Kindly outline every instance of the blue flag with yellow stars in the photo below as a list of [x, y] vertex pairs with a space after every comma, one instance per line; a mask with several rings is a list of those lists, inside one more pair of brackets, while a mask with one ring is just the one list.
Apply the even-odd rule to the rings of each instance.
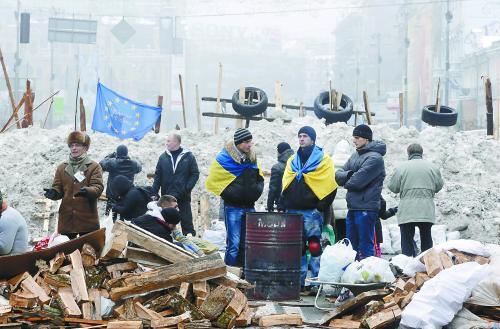
[[160, 116], [162, 109], [161, 107], [151, 106], [136, 102], [120, 95], [99, 82], [97, 85], [97, 91], [96, 102], [92, 125], [93, 130], [101, 132], [123, 139], [133, 138], [136, 142], [141, 139], [151, 130]]

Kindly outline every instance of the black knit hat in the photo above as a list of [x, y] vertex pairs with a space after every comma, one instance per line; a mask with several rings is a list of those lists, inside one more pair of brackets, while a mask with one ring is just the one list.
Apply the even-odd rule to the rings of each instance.
[[162, 216], [166, 222], [170, 224], [177, 225], [181, 220], [180, 212], [177, 209], [173, 208], [165, 208], [161, 210], [161, 212]]
[[361, 137], [366, 139], [370, 141], [372, 141], [373, 135], [373, 133], [371, 129], [368, 125], [363, 124], [359, 124], [361, 125], [356, 126], [353, 131], [353, 136], [356, 137]]
[[285, 151], [289, 149], [291, 149], [291, 147], [288, 143], [284, 142], [282, 142], [277, 145], [277, 150], [279, 154], [281, 154]]
[[246, 141], [248, 141], [252, 139], [252, 135], [249, 130], [243, 128], [239, 128], [235, 131], [234, 136], [234, 141], [235, 145], [238, 145]]
[[314, 129], [312, 127], [308, 126], [303, 126], [303, 127], [299, 129], [298, 134], [299, 135], [302, 133], [306, 134], [314, 141], [316, 141], [316, 133]]
[[124, 145], [119, 145], [116, 150], [116, 153], [117, 157], [126, 157], [128, 154], [128, 148]]

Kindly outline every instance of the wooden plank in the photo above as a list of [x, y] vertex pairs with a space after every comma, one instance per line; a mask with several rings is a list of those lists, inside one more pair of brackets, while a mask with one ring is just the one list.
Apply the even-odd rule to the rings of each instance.
[[139, 302], [135, 302], [134, 305], [137, 316], [143, 319], [150, 320], [148, 321], [156, 320], [160, 320], [164, 318], [158, 313], [154, 311], [147, 308]]
[[431, 278], [438, 274], [443, 268], [438, 252], [433, 248], [430, 250], [428, 250], [422, 258], [423, 261], [426, 268], [427, 273]]
[[445, 269], [452, 267], [453, 265], [452, 259], [448, 255], [445, 251], [441, 250], [439, 253], [440, 260], [444, 270]]
[[411, 291], [415, 291], [416, 289], [416, 283], [415, 278], [411, 278], [407, 280], [403, 288], [403, 290], [410, 292]]
[[110, 273], [114, 271], [120, 271], [124, 272], [136, 270], [138, 266], [136, 262], [124, 262], [122, 263], [118, 263], [111, 265], [107, 266], [106, 269]]
[[71, 283], [71, 287], [75, 298], [78, 303], [83, 302], [89, 301], [89, 299], [86, 282], [85, 277], [85, 269], [77, 267], [76, 269], [73, 263], [73, 269], [70, 273]]
[[41, 304], [45, 304], [49, 302], [50, 298], [47, 294], [35, 281], [32, 276], [28, 274], [28, 276], [21, 282], [21, 286], [24, 290], [33, 294], [37, 295], [38, 298]]
[[362, 322], [358, 321], [343, 319], [335, 319], [330, 322], [329, 327], [332, 327], [336, 329], [356, 329], [361, 328], [361, 323]]
[[494, 134], [493, 130], [494, 126], [493, 121], [493, 113], [492, 92], [491, 81], [489, 77], [484, 77], [485, 94], [486, 116], [486, 120], [487, 120], [486, 124], [487, 136], [493, 136]]
[[253, 314], [253, 312], [247, 304], [245, 308], [242, 312], [236, 319], [235, 324], [236, 327], [245, 327], [250, 325], [252, 320]]
[[80, 131], [85, 132], [86, 130], [86, 115], [84, 103], [82, 97], [80, 97]]
[[398, 307], [397, 309], [389, 308], [373, 315], [367, 318], [365, 322], [368, 328], [373, 329], [387, 328], [398, 321], [401, 317], [401, 311]]
[[343, 94], [342, 92], [337, 92], [339, 91], [336, 92], [337, 96], [336, 94], [337, 106], [337, 110], [341, 109], [340, 108], [342, 98]]
[[107, 329], [142, 329], [143, 327], [142, 321], [109, 321], [107, 325]]
[[71, 287], [71, 279], [69, 275], [63, 274], [55, 274], [47, 273], [47, 272], [43, 274], [43, 281], [47, 284], [53, 287], [59, 288], [62, 287]]
[[259, 326], [264, 327], [275, 326], [286, 325], [290, 325], [301, 326], [303, 323], [302, 318], [300, 314], [273, 314], [275, 315], [270, 315], [262, 316], [259, 320]]
[[[8, 91], [9, 98], [13, 112], [13, 117], [15, 118], [17, 127], [18, 129], [21, 128], [21, 127], [17, 113], [13, 94], [12, 89], [10, 82], [9, 76], [7, 70], [1, 49], [0, 50], [0, 60], [2, 67]], [[9, 120], [6, 125], [8, 125], [8, 124], [10, 120]], [[4, 129], [2, 129], [3, 133]]]
[[20, 308], [32, 308], [37, 305], [38, 297], [37, 295], [32, 293], [19, 291], [17, 292], [11, 293], [9, 297], [9, 303], [11, 307]]
[[91, 267], [96, 265], [97, 255], [96, 251], [95, 250], [90, 244], [86, 243], [85, 243], [82, 248], [81, 256], [82, 260], [83, 267], [86, 268]]
[[[202, 115], [203, 116], [221, 118], [238, 119], [254, 121], [258, 121], [265, 120], [269, 122], [272, 122], [276, 120], [276, 118], [258, 116], [246, 117], [239, 115], [235, 114], [223, 113], [204, 112]], [[289, 119], [283, 119], [284, 124], [285, 123], [289, 123], [292, 121]]]
[[77, 324], [96, 325], [107, 325], [108, 321], [104, 320], [100, 320], [84, 319], [77, 318], [71, 317], [64, 317], [63, 320], [64, 322]]
[[154, 328], [163, 328], [173, 326], [175, 326], [182, 322], [184, 322], [190, 319], [190, 312], [186, 312], [182, 314], [177, 316], [151, 320], [151, 327]]
[[226, 309], [237, 315], [239, 315], [247, 305], [247, 298], [239, 289], [235, 289], [235, 295], [233, 299], [231, 300]]
[[64, 315], [70, 317], [80, 317], [82, 314], [73, 296], [73, 293], [71, 288], [59, 288], [58, 293], [57, 291], [57, 296], [59, 304], [62, 309]]
[[195, 302], [195, 306], [199, 308], [203, 303], [204, 301], [205, 303], [206, 298], [196, 297]]
[[128, 246], [126, 250], [126, 258], [131, 261], [148, 266], [158, 267], [169, 264], [169, 262], [147, 250], [140, 248], [132, 247]]
[[15, 291], [21, 282], [31, 275], [27, 272], [23, 272], [15, 276], [8, 280], [8, 282], [10, 286], [11, 291]]
[[436, 95], [435, 110], [438, 113], [442, 112], [441, 111], [440, 93], [440, 78], [438, 78], [438, 82]]
[[56, 273], [57, 271], [61, 266], [64, 262], [65, 258], [65, 256], [63, 252], [60, 252], [56, 254], [56, 255], [53, 259], [49, 261], [49, 272], [52, 273]]
[[180, 285], [183, 282], [189, 281], [206, 280], [226, 275], [226, 269], [224, 261], [216, 254], [207, 256], [160, 267], [151, 271], [138, 274], [130, 274], [115, 281], [111, 286], [110, 295], [111, 299], [115, 301], [126, 297], [160, 290]]
[[189, 290], [191, 283], [187, 282], [182, 282], [179, 289], [179, 296], [180, 294], [183, 298], [187, 298]]
[[127, 233], [122, 230], [116, 229], [116, 224], [122, 221], [117, 221], [113, 229], [113, 235], [110, 241], [107, 241], [103, 249], [101, 254], [101, 258], [106, 259], [116, 258], [120, 257], [127, 246], [128, 242], [128, 237]]
[[[245, 87], [240, 87], [239, 90], [239, 102], [242, 104], [246, 103], [245, 102]], [[242, 128], [243, 128], [243, 120], [241, 119], [236, 119], [235, 125], [235, 129]]]
[[73, 267], [73, 269], [83, 269], [83, 262], [81, 254], [79, 250], [78, 249], [69, 254], [69, 258]]
[[366, 114], [367, 122], [368, 125], [372, 125], [372, 121], [370, 109], [367, 93], [366, 91], [363, 91], [363, 98], [364, 106]]
[[[220, 113], [221, 111], [221, 95], [222, 81], [222, 77], [223, 67], [221, 63], [219, 63], [219, 70], [217, 86], [217, 90], [216, 109], [216, 113]], [[214, 122], [214, 134], [218, 134], [219, 126], [219, 122], [217, 117]]]
[[415, 276], [415, 280], [417, 289], [420, 289], [426, 281], [430, 279], [427, 273], [421, 272], [417, 272]]
[[183, 120], [184, 128], [187, 128], [186, 115], [185, 103], [184, 94], [183, 84], [182, 80], [182, 76], [183, 75], [179, 74], [179, 82], [181, 97], [182, 112], [183, 116]]
[[70, 275], [69, 274], [73, 268], [71, 264], [65, 266], [63, 266], [58, 269], [57, 273], [60, 274], [66, 274]]
[[193, 291], [194, 295], [198, 297], [205, 298], [208, 296], [209, 292], [209, 287], [207, 283], [207, 281], [195, 281], [197, 282], [193, 282]]
[[96, 289], [92, 288], [88, 290], [89, 298], [92, 303], [93, 308], [92, 311], [92, 319], [95, 320], [102, 320], [101, 311], [101, 294], [99, 290], [100, 289]]
[[401, 305], [400, 305], [402, 309], [406, 307], [411, 301], [414, 295], [414, 291], [409, 291], [409, 292], [404, 298], [401, 302]]

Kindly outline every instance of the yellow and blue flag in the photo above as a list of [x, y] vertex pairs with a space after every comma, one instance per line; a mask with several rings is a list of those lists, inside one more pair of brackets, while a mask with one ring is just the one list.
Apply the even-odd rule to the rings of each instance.
[[208, 177], [205, 184], [207, 189], [211, 192], [219, 196], [220, 196], [226, 187], [230, 184], [248, 168], [254, 169], [258, 169], [261, 176], [263, 175], [260, 169], [256, 163], [237, 163], [225, 149], [225, 147], [216, 157], [210, 168]]
[[162, 108], [160, 107], [147, 105], [129, 99], [104, 86], [99, 82], [97, 85], [97, 91], [96, 102], [92, 125], [92, 129], [101, 132], [123, 139], [132, 138], [137, 141], [143, 138], [147, 132], [151, 131], [161, 114]]
[[328, 155], [324, 153], [322, 149], [317, 146], [315, 146], [307, 162], [303, 166], [300, 160], [300, 158], [297, 153], [289, 159], [286, 166], [282, 181], [283, 191], [291, 184], [294, 179], [299, 181], [303, 178], [306, 184], [320, 201], [334, 191], [338, 186], [335, 180], [334, 173], [334, 165], [332, 160]]

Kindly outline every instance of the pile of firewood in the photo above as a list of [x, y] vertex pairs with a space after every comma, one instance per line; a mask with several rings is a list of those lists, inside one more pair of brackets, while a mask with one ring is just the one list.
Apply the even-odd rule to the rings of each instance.
[[417, 272], [414, 277], [399, 276], [389, 289], [374, 290], [362, 293], [346, 302], [326, 315], [323, 322], [331, 327], [343, 329], [364, 328], [375, 329], [397, 327], [401, 318], [401, 314], [404, 309], [411, 301], [414, 295], [418, 292], [425, 282], [437, 275], [441, 271], [457, 264], [474, 261], [480, 264], [485, 264], [489, 262], [488, 258], [480, 256], [469, 254], [453, 249], [448, 252], [431, 249], [420, 259], [425, 266], [427, 272]]

